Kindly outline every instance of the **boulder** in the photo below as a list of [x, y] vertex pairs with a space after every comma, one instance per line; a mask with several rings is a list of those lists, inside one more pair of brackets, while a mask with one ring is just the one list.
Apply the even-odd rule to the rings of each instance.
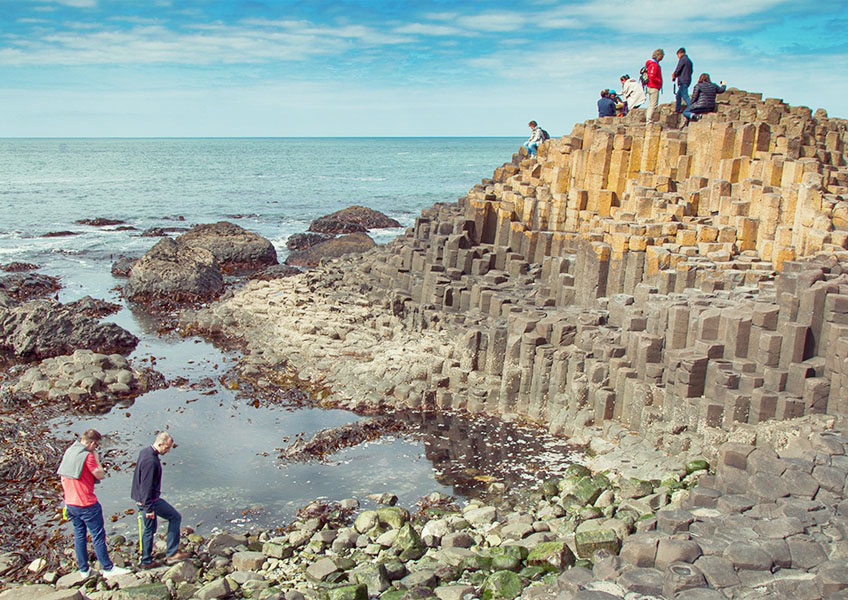
[[293, 252], [287, 257], [285, 264], [290, 265], [308, 267], [313, 267], [318, 265], [322, 259], [336, 258], [351, 253], [362, 253], [376, 246], [375, 242], [366, 233], [354, 233], [322, 242], [304, 250]]
[[50, 300], [36, 300], [10, 307], [0, 307], [0, 353], [10, 359], [28, 362], [61, 355], [71, 354], [77, 349], [85, 349], [104, 354], [127, 354], [136, 347], [138, 340], [134, 335], [116, 324], [99, 322], [101, 317], [117, 310], [120, 306], [86, 296], [72, 303], [64, 304]]
[[178, 237], [176, 241], [179, 245], [208, 250], [213, 255], [219, 266], [224, 272], [252, 271], [271, 265], [277, 264], [277, 255], [273, 244], [265, 238], [227, 221], [223, 221], [212, 224], [205, 224], [196, 226], [186, 233]]
[[355, 205], [316, 219], [309, 227], [310, 232], [329, 234], [335, 234], [359, 232], [363, 232], [369, 229], [402, 227], [399, 222], [378, 211], [363, 206]]
[[170, 227], [153, 227], [147, 229], [141, 233], [141, 237], [164, 237], [171, 233], [180, 233], [189, 231], [186, 227], [178, 227], [172, 226]]
[[38, 298], [44, 297], [61, 289], [61, 285], [58, 278], [38, 273], [24, 273], [20, 272], [0, 277], [0, 293], [4, 293], [10, 298], [16, 301], [22, 302]]
[[4, 265], [0, 265], [0, 270], [11, 273], [18, 272], [37, 270], [39, 268], [36, 264], [15, 261], [14, 262], [8, 263]]
[[133, 301], [148, 303], [163, 300], [174, 302], [186, 302], [203, 301], [217, 297], [223, 289], [223, 278], [213, 255], [208, 249], [178, 243], [170, 238], [163, 238], [136, 263], [132, 270], [124, 291], [127, 298]]
[[138, 257], [129, 257], [121, 255], [116, 261], [114, 261], [111, 267], [111, 272], [114, 277], [129, 277], [132, 269], [138, 260]]
[[305, 233], [296, 233], [290, 236], [289, 237], [286, 242], [286, 247], [291, 251], [303, 250], [305, 249], [332, 238], [332, 235], [312, 232]]
[[527, 565], [540, 567], [546, 571], [556, 572], [560, 572], [574, 565], [575, 557], [566, 543], [558, 541], [540, 543], [531, 550], [527, 558]]
[[353, 585], [348, 585], [328, 590], [328, 600], [368, 600], [368, 590], [365, 584], [355, 584]]
[[125, 224], [125, 221], [114, 219], [110, 219], [102, 217], [98, 217], [96, 218], [90, 218], [80, 219], [75, 221], [76, 224], [93, 226], [96, 227], [100, 227], [116, 225], [121, 225]]
[[521, 594], [523, 587], [523, 583], [520, 576], [512, 571], [504, 570], [494, 572], [486, 578], [482, 586], [480, 596], [481, 600], [511, 600], [517, 597]]

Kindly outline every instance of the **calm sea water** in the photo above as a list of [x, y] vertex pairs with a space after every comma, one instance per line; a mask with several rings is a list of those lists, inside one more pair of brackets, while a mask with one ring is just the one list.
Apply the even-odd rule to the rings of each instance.
[[[378, 209], [409, 227], [421, 210], [437, 202], [452, 202], [513, 155], [522, 140], [511, 138], [453, 138], [369, 139], [0, 139], [0, 263], [23, 261], [39, 264], [41, 272], [62, 277], [61, 301], [70, 301], [87, 294], [124, 304], [113, 288], [123, 282], [110, 276], [111, 261], [120, 254], [141, 255], [158, 240], [139, 235], [152, 226], [182, 226], [228, 219], [273, 241], [282, 262], [286, 254], [285, 241], [293, 233], [305, 231], [312, 219], [356, 203]], [[186, 524], [199, 524], [203, 528], [280, 524], [313, 497], [336, 499], [382, 491], [396, 492], [407, 506], [431, 490], [468, 494], [476, 476], [493, 474], [516, 481], [527, 480], [541, 463], [560, 463], [568, 452], [562, 443], [509, 428], [494, 428], [451, 418], [422, 424], [422, 436], [383, 440], [339, 453], [329, 464], [281, 465], [274, 451], [295, 436], [354, 421], [358, 417], [345, 411], [299, 410], [250, 406], [216, 383], [208, 396], [195, 389], [174, 387], [144, 395], [129, 406], [118, 406], [107, 415], [64, 419], [53, 424], [58, 434], [70, 438], [90, 426], [107, 435], [104, 450], [114, 467], [97, 492], [107, 514], [119, 515], [133, 504], [128, 499], [132, 460], [158, 429], [169, 428], [180, 446], [166, 457], [165, 496], [183, 511]], [[219, 376], [236, 357], [197, 339], [158, 337], [153, 320], [127, 306], [111, 318], [141, 338], [132, 360], [153, 360], [167, 378], [186, 377], [191, 383]], [[121, 219], [136, 230], [123, 231], [74, 224], [76, 220], [96, 217]], [[522, 471], [511, 466], [521, 462], [531, 447], [538, 451], [535, 465]], [[372, 231], [377, 242], [387, 242], [401, 230]], [[120, 517], [112, 529], [134, 529], [130, 517]], [[77, 232], [73, 237], [42, 237], [57, 230]]]

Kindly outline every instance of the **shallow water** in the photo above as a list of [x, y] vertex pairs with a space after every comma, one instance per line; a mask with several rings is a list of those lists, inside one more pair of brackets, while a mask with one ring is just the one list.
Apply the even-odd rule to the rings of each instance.
[[[273, 240], [282, 261], [288, 235], [305, 230], [312, 219], [353, 204], [364, 204], [410, 225], [420, 210], [438, 201], [451, 202], [510, 157], [521, 141], [502, 137], [473, 139], [289, 140], [0, 140], [0, 263], [23, 261], [39, 264], [43, 273], [62, 277], [59, 299], [67, 303], [87, 294], [120, 303], [125, 308], [108, 318], [136, 334], [141, 340], [131, 358], [137, 365], [150, 364], [170, 379], [185, 377], [189, 384], [151, 392], [104, 415], [59, 419], [53, 424], [58, 435], [69, 439], [91, 426], [107, 435], [103, 450], [110, 476], [96, 489], [107, 515], [115, 515], [114, 530], [135, 530], [135, 519], [122, 513], [135, 505], [129, 498], [132, 464], [139, 450], [165, 427], [179, 444], [164, 460], [163, 496], [184, 512], [184, 523], [204, 529], [277, 526], [292, 518], [297, 508], [316, 498], [339, 499], [386, 491], [397, 494], [402, 505], [411, 506], [420, 497], [434, 490], [466, 496], [483, 492], [490, 477], [516, 486], [534, 481], [537, 472], [562, 469], [572, 457], [568, 446], [532, 431], [484, 420], [469, 421], [448, 415], [421, 417], [416, 432], [404, 437], [389, 437], [339, 452], [326, 463], [280, 464], [277, 450], [296, 437], [359, 419], [350, 412], [249, 404], [216, 381], [237, 357], [202, 340], [156, 335], [156, 320], [125, 305], [114, 288], [124, 282], [110, 276], [111, 261], [120, 254], [141, 255], [158, 240], [138, 235], [151, 226], [182, 226], [228, 219]], [[95, 217], [124, 219], [136, 231], [113, 231], [75, 224], [74, 220]], [[46, 232], [68, 230], [82, 233], [71, 237], [43, 238]], [[399, 230], [371, 232], [379, 243], [390, 240]]]

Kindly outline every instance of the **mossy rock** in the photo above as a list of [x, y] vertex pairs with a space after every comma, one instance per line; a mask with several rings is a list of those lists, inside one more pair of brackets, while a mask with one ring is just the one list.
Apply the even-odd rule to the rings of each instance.
[[159, 583], [149, 583], [122, 589], [114, 596], [120, 600], [170, 600], [170, 592], [165, 584]]
[[511, 600], [519, 596], [523, 590], [524, 584], [523, 580], [517, 573], [507, 570], [500, 570], [494, 572], [486, 578], [481, 588], [480, 596], [481, 600]]
[[477, 571], [466, 574], [466, 578], [470, 585], [477, 587], [480, 587], [486, 579], [488, 575], [482, 571]]
[[589, 520], [596, 519], [604, 515], [601, 509], [594, 506], [586, 506], [581, 508], [578, 514], [579, 518], [584, 521]]
[[426, 548], [421, 539], [419, 534], [411, 524], [407, 523], [398, 530], [398, 534], [393, 547], [399, 551], [399, 558], [404, 561], [416, 560], [422, 557], [426, 553]]
[[527, 566], [520, 571], [519, 575], [523, 578], [530, 581], [535, 581], [541, 579], [543, 575], [549, 572], [541, 567], [535, 566]]
[[563, 479], [576, 478], [591, 476], [591, 471], [586, 467], [582, 465], [577, 464], [573, 464], [566, 468], [563, 474]]
[[328, 590], [328, 600], [368, 600], [368, 592], [366, 584], [354, 584], [342, 586]]
[[710, 466], [708, 462], [705, 459], [699, 458], [698, 459], [694, 459], [686, 463], [686, 467], [685, 465], [687, 475], [691, 474], [694, 472], [704, 470], [709, 470]]
[[604, 486], [600, 485], [593, 477], [584, 477], [577, 480], [572, 487], [571, 494], [576, 497], [581, 504], [586, 505], [592, 505], [604, 490]]
[[550, 542], [543, 542], [535, 546], [530, 552], [527, 558], [527, 562], [528, 566], [537, 567], [550, 572], [561, 572], [574, 564], [575, 557], [566, 543], [559, 541], [554, 541]]
[[574, 567], [579, 567], [586, 568], [591, 570], [593, 566], [593, 564], [591, 560], [587, 559], [577, 559], [575, 562]]
[[523, 562], [527, 557], [529, 553], [528, 549], [523, 546], [511, 545], [490, 548], [487, 553], [491, 560], [491, 568], [495, 570], [500, 570], [519, 571], [523, 566]]
[[491, 570], [493, 561], [492, 557], [478, 554], [464, 558], [460, 564], [460, 568], [467, 571], [484, 571]]
[[395, 506], [383, 507], [377, 509], [377, 515], [380, 523], [393, 529], [399, 529], [409, 521], [410, 516], [408, 511], [404, 508]]
[[549, 500], [555, 496], [557, 496], [559, 493], [558, 481], [554, 480], [548, 480], [543, 483], [541, 487], [541, 491], [543, 498]]
[[600, 527], [584, 530], [578, 529], [575, 535], [575, 547], [579, 556], [583, 558], [588, 558], [592, 556], [595, 551], [603, 549], [608, 550], [614, 554], [618, 554], [621, 547], [621, 540], [615, 530], [607, 528]]

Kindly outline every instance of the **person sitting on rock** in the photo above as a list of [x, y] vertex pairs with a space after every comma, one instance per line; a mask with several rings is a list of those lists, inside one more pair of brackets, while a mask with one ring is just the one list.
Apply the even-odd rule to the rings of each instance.
[[531, 129], [531, 134], [527, 141], [522, 145], [527, 149], [530, 156], [535, 157], [537, 153], [537, 146], [547, 139], [548, 139], [545, 131], [539, 126], [535, 120], [531, 120], [528, 125]]
[[597, 105], [598, 107], [598, 114], [599, 118], [602, 117], [616, 116], [616, 109], [615, 102], [610, 97], [609, 89], [603, 89], [600, 93], [601, 97], [598, 101]]
[[74, 533], [74, 544], [78, 568], [82, 579], [88, 578], [90, 574], [87, 545], [87, 532], [91, 535], [93, 547], [104, 577], [108, 578], [129, 573], [129, 570], [114, 565], [108, 554], [102, 507], [94, 493], [94, 484], [105, 478], [105, 473], [96, 451], [101, 443], [102, 436], [97, 430], [89, 429], [65, 451], [57, 472], [61, 477], [67, 514], [73, 523]]
[[697, 115], [716, 111], [716, 95], [726, 91], [725, 81], [721, 81], [719, 86], [711, 81], [709, 74], [702, 73], [691, 95], [691, 105], [686, 108], [682, 113], [686, 120], [686, 125], [692, 120], [697, 120]]
[[625, 74], [620, 77], [622, 89], [620, 96], [624, 99], [628, 111], [632, 110], [639, 107], [645, 102], [646, 98], [645, 90], [637, 80], [630, 78], [629, 74]]

